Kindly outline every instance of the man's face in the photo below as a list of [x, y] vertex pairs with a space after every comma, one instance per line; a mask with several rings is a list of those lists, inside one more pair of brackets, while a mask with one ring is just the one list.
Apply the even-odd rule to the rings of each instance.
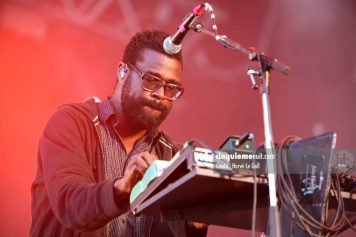
[[[132, 123], [142, 129], [146, 129], [157, 128], [162, 123], [169, 113], [174, 102], [164, 97], [164, 88], [160, 88], [153, 92], [146, 91], [142, 87], [142, 80], [138, 72], [129, 67], [130, 72], [123, 86], [121, 98], [123, 111], [131, 123]], [[163, 82], [180, 83], [181, 71], [181, 65], [179, 61], [171, 58], [149, 49], [146, 49], [141, 52], [141, 56], [137, 61], [135, 65], [137, 69], [144, 73], [148, 73], [156, 76], [162, 79]]]

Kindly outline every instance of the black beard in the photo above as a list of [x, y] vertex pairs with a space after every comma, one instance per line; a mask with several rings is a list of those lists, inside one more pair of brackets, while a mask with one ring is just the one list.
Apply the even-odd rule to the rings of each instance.
[[[129, 121], [131, 123], [141, 129], [146, 130], [155, 129], [159, 127], [159, 126], [165, 119], [169, 113], [171, 108], [166, 106], [159, 102], [155, 100], [150, 100], [143, 97], [137, 97], [131, 93], [131, 85], [130, 80], [126, 80], [123, 86], [121, 98], [122, 105], [122, 111]], [[156, 116], [153, 116], [147, 113], [143, 106], [147, 106], [153, 109], [160, 111], [160, 114]]]

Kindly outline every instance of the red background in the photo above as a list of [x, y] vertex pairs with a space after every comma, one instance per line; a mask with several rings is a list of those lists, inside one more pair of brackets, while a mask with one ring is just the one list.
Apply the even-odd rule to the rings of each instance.
[[[36, 170], [36, 154], [38, 139], [48, 118], [60, 104], [71, 101], [81, 101], [90, 96], [104, 97], [110, 94], [116, 79], [116, 67], [121, 58], [125, 44], [135, 32], [144, 29], [158, 29], [173, 33], [184, 17], [199, 1], [159, 0], [150, 1], [108, 0], [53, 0], [49, 1], [19, 0], [10, 1], [2, 0], [0, 4], [0, 74], [1, 84], [0, 103], [1, 151], [0, 168], [0, 236], [27, 236], [30, 228], [30, 186]], [[338, 135], [337, 148], [351, 148], [355, 146], [356, 122], [355, 102], [356, 94], [356, 2], [351, 0], [340, 1], [326, 0], [309, 0], [289, 1], [281, 0], [259, 1], [214, 0], [210, 2], [215, 10], [219, 34], [225, 34], [245, 46], [253, 46], [291, 66], [292, 72], [288, 77], [272, 71], [271, 80], [271, 108], [274, 136], [276, 141], [293, 134], [302, 138], [334, 130]], [[240, 135], [248, 131], [254, 132], [257, 144], [264, 140], [261, 107], [259, 93], [250, 89], [250, 82], [245, 70], [250, 63], [244, 55], [224, 48], [206, 35], [190, 32], [184, 41], [183, 50], [185, 61], [183, 79], [186, 91], [182, 99], [178, 102], [163, 127], [176, 141], [181, 143], [188, 139], [198, 138], [215, 148], [229, 135], [234, 134]], [[250, 236], [249, 232], [220, 227], [210, 227], [208, 236]], [[200, 20], [210, 29], [211, 21], [206, 13]], [[351, 236], [352, 232], [348, 231], [341, 236]]]

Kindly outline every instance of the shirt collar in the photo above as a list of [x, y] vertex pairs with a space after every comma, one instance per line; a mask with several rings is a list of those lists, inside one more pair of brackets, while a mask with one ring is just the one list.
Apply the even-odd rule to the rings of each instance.
[[[110, 102], [109, 97], [107, 97], [99, 104], [98, 115], [100, 120], [105, 123], [108, 124], [113, 125], [111, 126], [115, 127], [119, 124], [119, 120], [117, 117], [113, 107], [112, 106]], [[158, 130], [156, 129], [151, 129], [146, 133], [145, 137], [150, 139], [154, 139], [155, 138], [160, 134]]]
[[[114, 110], [110, 102], [109, 97], [106, 97], [99, 105], [99, 110], [98, 108], [99, 115], [98, 113], [99, 119], [103, 122], [107, 122], [111, 119], [112, 119], [116, 120], [116, 115]], [[119, 121], [115, 122], [117, 123]]]

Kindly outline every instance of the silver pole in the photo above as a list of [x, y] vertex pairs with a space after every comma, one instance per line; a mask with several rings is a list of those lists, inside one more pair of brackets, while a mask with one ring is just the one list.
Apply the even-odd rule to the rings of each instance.
[[278, 203], [276, 185], [276, 170], [275, 149], [272, 129], [270, 109], [269, 98], [269, 88], [268, 84], [269, 80], [269, 71], [267, 70], [262, 77], [261, 94], [263, 110], [264, 131], [265, 139], [265, 143], [266, 153], [269, 159], [267, 159], [267, 166], [269, 189], [269, 199], [270, 203], [269, 216], [269, 224], [270, 232], [269, 236], [274, 237], [281, 237], [280, 228], [280, 217], [278, 208], [277, 203]]

